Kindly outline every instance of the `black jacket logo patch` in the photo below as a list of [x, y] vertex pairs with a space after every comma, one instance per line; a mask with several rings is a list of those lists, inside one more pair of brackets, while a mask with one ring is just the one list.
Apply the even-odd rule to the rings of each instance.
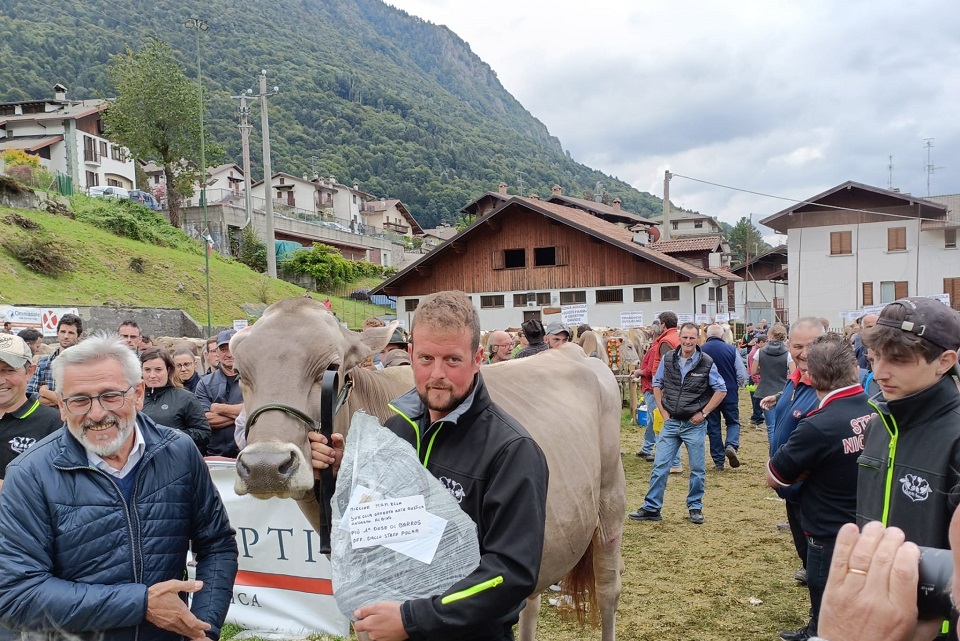
[[439, 480], [448, 490], [459, 503], [462, 503], [462, 501], [465, 496], [465, 491], [462, 485], [458, 482], [445, 476], [440, 476]]
[[923, 501], [930, 496], [931, 488], [927, 480], [912, 474], [906, 474], [900, 481], [902, 485], [902, 490], [904, 494], [914, 502]]

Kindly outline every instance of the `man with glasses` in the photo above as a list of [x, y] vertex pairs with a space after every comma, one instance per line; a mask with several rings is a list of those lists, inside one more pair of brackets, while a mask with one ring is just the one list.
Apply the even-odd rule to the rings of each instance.
[[[136, 638], [166, 640], [218, 638], [232, 595], [238, 553], [234, 530], [199, 452], [186, 434], [158, 425], [136, 410], [145, 396], [140, 364], [132, 351], [114, 336], [98, 335], [63, 353], [52, 366], [64, 426], [9, 464], [0, 504], [0, 617], [0, 625], [16, 631], [45, 633], [51, 636], [109, 641]], [[184, 581], [188, 550], [197, 558], [196, 581]], [[186, 593], [193, 593], [191, 608], [186, 607]]]
[[117, 332], [121, 341], [136, 353], [140, 350], [141, 336], [142, 332], [137, 322], [131, 319], [123, 321], [120, 325]]
[[489, 358], [487, 363], [490, 364], [511, 360], [512, 356], [513, 341], [510, 336], [506, 331], [496, 330], [489, 335], [487, 344], [489, 351]]

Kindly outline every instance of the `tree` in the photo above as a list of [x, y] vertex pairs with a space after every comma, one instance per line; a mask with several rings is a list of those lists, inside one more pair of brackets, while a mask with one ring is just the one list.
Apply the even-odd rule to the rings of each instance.
[[[135, 157], [157, 161], [162, 165], [166, 182], [170, 221], [173, 226], [180, 227], [180, 199], [192, 195], [192, 184], [198, 179], [200, 159], [200, 108], [196, 86], [188, 80], [181, 65], [176, 61], [173, 49], [162, 41], [152, 40], [135, 53], [128, 49], [125, 53], [116, 55], [108, 72], [109, 80], [117, 92], [117, 97], [103, 116], [106, 134], [129, 149]], [[217, 149], [208, 143], [207, 149], [208, 159], [217, 155]]]
[[746, 262], [748, 256], [752, 258], [767, 251], [771, 248], [763, 239], [759, 231], [748, 217], [742, 217], [730, 231], [728, 235], [728, 239], [734, 264], [741, 264]]

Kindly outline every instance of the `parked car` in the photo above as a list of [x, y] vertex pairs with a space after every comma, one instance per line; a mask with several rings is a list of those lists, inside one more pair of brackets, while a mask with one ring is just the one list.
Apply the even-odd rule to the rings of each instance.
[[370, 300], [369, 289], [364, 288], [355, 290], [349, 294], [349, 298], [355, 300]]
[[123, 199], [128, 199], [130, 195], [128, 190], [121, 187], [113, 186], [93, 186], [89, 188], [88, 193], [91, 197]]
[[129, 190], [129, 196], [130, 200], [146, 206], [155, 211], [160, 211], [161, 207], [160, 204], [154, 196], [148, 192], [141, 190]]

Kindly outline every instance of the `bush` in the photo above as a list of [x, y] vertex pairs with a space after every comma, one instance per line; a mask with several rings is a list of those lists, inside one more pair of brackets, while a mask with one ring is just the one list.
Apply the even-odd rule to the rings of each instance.
[[245, 227], [242, 231], [238, 255], [238, 261], [246, 265], [258, 273], [264, 273], [267, 269], [267, 259], [266, 246], [257, 235], [255, 230], [252, 224]]
[[5, 238], [0, 244], [28, 269], [34, 272], [55, 278], [66, 272], [73, 271], [72, 265], [59, 244], [52, 238], [37, 234], [30, 234], [25, 236], [16, 236]]
[[20, 166], [40, 167], [39, 156], [27, 153], [19, 149], [9, 149], [4, 151], [0, 154], [9, 172], [9, 168]]
[[295, 252], [292, 258], [284, 263], [284, 271], [288, 274], [306, 274], [312, 276], [316, 281], [318, 290], [327, 290], [344, 285], [364, 277], [377, 277], [382, 276], [384, 271], [382, 267], [366, 261], [355, 261], [344, 258], [336, 248], [320, 243], [314, 243], [312, 249], [300, 249]]
[[77, 194], [71, 201], [76, 219], [123, 237], [163, 247], [173, 248], [195, 254], [201, 254], [204, 246], [198, 241], [189, 237], [181, 230], [172, 226], [160, 215], [147, 207], [129, 200], [118, 200], [93, 198]]

